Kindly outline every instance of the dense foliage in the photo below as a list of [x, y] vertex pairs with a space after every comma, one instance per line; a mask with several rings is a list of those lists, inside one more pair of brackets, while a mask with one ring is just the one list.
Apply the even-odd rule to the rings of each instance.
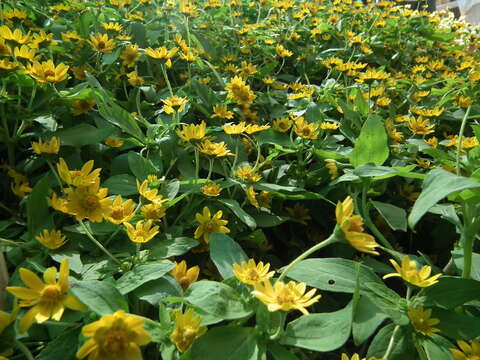
[[181, 359], [204, 360], [397, 359], [468, 360], [480, 358], [480, 267], [476, 244], [480, 231], [480, 81], [479, 30], [443, 14], [433, 14], [387, 1], [375, 3], [347, 0], [166, 0], [121, 0], [65, 2], [42, 0], [3, 0], [0, 11], [0, 139], [2, 186], [0, 230], [0, 287], [7, 286], [0, 303], [0, 359]]

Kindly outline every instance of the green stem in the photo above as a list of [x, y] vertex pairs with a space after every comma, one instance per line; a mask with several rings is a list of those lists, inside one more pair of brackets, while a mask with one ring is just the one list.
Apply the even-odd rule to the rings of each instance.
[[469, 206], [468, 204], [462, 204], [463, 211], [464, 225], [462, 231], [463, 249], [464, 265], [462, 273], [462, 278], [470, 278], [471, 274], [472, 263], [473, 249], [473, 245], [475, 237], [475, 233], [472, 234], [472, 225]]
[[378, 239], [386, 248], [394, 250], [392, 246], [389, 242], [378, 229], [374, 224], [370, 217], [369, 212], [367, 201], [367, 194], [369, 187], [369, 180], [364, 180], [362, 188], [362, 199], [361, 203], [362, 207], [362, 214], [365, 224], [369, 229]]
[[28, 348], [22, 343], [19, 340], [15, 339], [14, 342], [15, 347], [19, 349], [25, 356], [27, 360], [35, 360], [32, 354]]
[[91, 234], [89, 230], [85, 225], [82, 220], [79, 220], [78, 222], [86, 233], [88, 238], [98, 247], [109, 257], [116, 263], [120, 265], [122, 263], [114, 256]]
[[392, 351], [393, 350], [394, 340], [396, 333], [400, 327], [399, 325], [396, 325], [392, 333], [388, 346], [384, 355], [382, 358], [384, 360], [388, 360], [388, 357]]
[[466, 111], [462, 121], [461, 126], [458, 137], [457, 151], [456, 158], [456, 175], [459, 176], [460, 174], [460, 157], [462, 145], [462, 142], [464, 131], [471, 108], [471, 106], [469, 106]]
[[313, 253], [325, 247], [338, 241], [335, 231], [328, 238], [317, 244], [312, 247], [300, 255], [296, 258], [284, 269], [279, 277], [276, 281], [282, 281], [290, 270], [301, 261], [306, 258]]
[[199, 151], [196, 147], [195, 149], [195, 173], [196, 179], [199, 179], [200, 164], [200, 160]]
[[162, 64], [161, 67], [165, 82], [166, 82], [171, 98], [172, 97], [174, 96], [172, 86], [171, 88], [171, 83], [170, 83], [166, 69], [165, 64]]
[[26, 246], [22, 243], [18, 243], [14, 241], [0, 237], [0, 244], [5, 244], [6, 246], [17, 247], [24, 247]]
[[271, 340], [277, 340], [281, 335], [282, 334], [286, 319], [286, 313], [284, 312], [280, 312], [281, 318], [275, 332], [268, 338]]
[[58, 183], [61, 188], [63, 187], [63, 184], [51, 162], [47, 159], [46, 161], [50, 169], [54, 175]]
[[207, 180], [211, 180], [210, 179], [212, 173], [213, 167], [213, 160], [214, 162], [213, 158], [209, 158], [209, 169], [208, 173]]

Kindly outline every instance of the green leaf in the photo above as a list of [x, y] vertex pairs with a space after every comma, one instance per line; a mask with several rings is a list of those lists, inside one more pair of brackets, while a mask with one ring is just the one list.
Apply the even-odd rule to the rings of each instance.
[[461, 340], [459, 339], [467, 340], [477, 338], [480, 334], [480, 318], [459, 313], [452, 310], [446, 310], [436, 308], [438, 309], [433, 309], [432, 318], [438, 318], [441, 322], [434, 327], [440, 329], [440, 333], [450, 338]]
[[[473, 252], [472, 255], [472, 259], [471, 278], [474, 280], [480, 281], [480, 254]], [[456, 268], [461, 272], [463, 271], [464, 265], [464, 261], [463, 250], [458, 249], [451, 252], [452, 254], [452, 258]]]
[[86, 145], [98, 144], [109, 136], [113, 134], [115, 130], [110, 128], [98, 128], [94, 126], [84, 123], [68, 128], [67, 129], [58, 131], [56, 134], [60, 139], [62, 145], [69, 146], [80, 147]]
[[81, 260], [79, 252], [75, 252], [70, 250], [68, 251], [64, 251], [66, 252], [61, 251], [53, 253], [50, 254], [50, 257], [59, 264], [61, 263], [63, 259], [67, 258], [69, 262], [69, 269], [79, 274], [81, 274], [83, 270], [83, 264]]
[[234, 326], [223, 326], [211, 329], [194, 343], [191, 350], [191, 356], [192, 360], [257, 360], [259, 351], [255, 336], [255, 332], [253, 328]]
[[73, 329], [68, 329], [52, 341], [48, 342], [47, 346], [36, 356], [35, 360], [60, 360], [71, 359], [75, 358], [75, 354], [77, 350], [78, 339], [80, 332], [80, 328], [75, 328]]
[[456, 345], [454, 345], [447, 340], [441, 336], [435, 334], [430, 337], [421, 337], [420, 340], [427, 356], [427, 360], [454, 360], [453, 356], [449, 350], [450, 349], [454, 349]]
[[154, 306], [156, 306], [166, 298], [171, 297], [177, 297], [182, 296], [182, 289], [178, 283], [177, 280], [170, 276], [166, 275], [164, 277], [157, 280], [150, 281], [146, 283], [135, 289], [133, 293], [141, 300], [143, 300], [149, 303]]
[[116, 195], [121, 195], [125, 196], [137, 194], [138, 192], [135, 179], [132, 175], [126, 174], [120, 174], [112, 176], [103, 182], [102, 186], [109, 189], [109, 194]]
[[401, 298], [398, 294], [383, 284], [377, 283], [372, 283], [368, 282], [364, 285], [370, 290], [366, 294], [371, 301], [384, 313], [390, 317], [396, 324], [402, 325], [406, 325], [410, 322], [406, 314], [407, 303], [405, 299]]
[[236, 200], [228, 199], [220, 199], [219, 201], [229, 208], [240, 220], [253, 230], [256, 228], [256, 223], [254, 219], [241, 208], [239, 204]]
[[386, 203], [370, 200], [376, 209], [382, 216], [390, 227], [390, 228], [394, 230], [398, 230], [407, 231], [407, 220], [406, 211], [403, 209], [394, 205]]
[[233, 277], [233, 264], [239, 264], [244, 261], [248, 261], [248, 257], [244, 252], [240, 245], [227, 235], [220, 233], [214, 233], [209, 237], [210, 257], [216, 266], [223, 279], [227, 279]]
[[128, 153], [128, 162], [130, 169], [135, 176], [137, 178], [141, 181], [144, 181], [149, 175], [153, 175], [157, 174], [157, 170], [150, 160], [143, 157], [139, 154], [132, 151]]
[[155, 263], [138, 265], [120, 277], [117, 281], [116, 286], [122, 295], [126, 294], [134, 290], [146, 282], [159, 279], [175, 267], [172, 262], [165, 260]]
[[438, 202], [445, 197], [455, 192], [467, 189], [480, 188], [480, 183], [476, 182], [464, 177], [455, 175], [442, 169], [434, 169], [428, 173], [422, 186], [422, 191], [415, 203], [408, 219], [409, 226], [413, 229], [417, 223], [426, 212]]
[[70, 291], [83, 303], [91, 310], [101, 316], [113, 313], [118, 310], [123, 310], [128, 311], [128, 304], [120, 292], [111, 284], [105, 281], [100, 281], [91, 280], [87, 281], [79, 281], [74, 283]]
[[202, 316], [202, 324], [206, 325], [218, 322], [224, 320], [229, 320], [243, 318], [251, 314], [252, 310], [246, 305], [239, 294], [231, 287], [225, 284], [213, 281], [203, 280], [190, 285], [185, 295], [185, 300], [197, 309], [198, 313]]
[[48, 193], [52, 180], [50, 173], [48, 173], [40, 179], [34, 187], [27, 199], [26, 207], [27, 223], [29, 238], [32, 239], [44, 228], [51, 229], [53, 228], [53, 221], [49, 214], [49, 207], [47, 199]]
[[362, 127], [360, 134], [350, 155], [350, 162], [355, 167], [368, 163], [373, 163], [376, 165], [382, 165], [387, 159], [389, 155], [388, 139], [382, 119], [378, 116], [372, 114], [365, 122]]
[[288, 324], [284, 335], [280, 340], [281, 344], [294, 346], [316, 351], [325, 352], [334, 350], [345, 344], [350, 335], [352, 319], [352, 305], [350, 302], [345, 308], [331, 313], [318, 313], [302, 316]]
[[[356, 280], [357, 277], [355, 267], [356, 262], [350, 260], [339, 258], [312, 258], [300, 262], [288, 273], [287, 277], [300, 282], [304, 282], [308, 285], [320, 289], [334, 292], [351, 293], [355, 292]], [[373, 282], [384, 284], [371, 269], [361, 264], [359, 277], [360, 287], [360, 293], [370, 290], [364, 286], [366, 282]]]
[[480, 282], [472, 279], [464, 279], [456, 277], [443, 276], [438, 279], [438, 283], [423, 289], [420, 294], [426, 298], [424, 302], [426, 306], [435, 306], [448, 309], [452, 309], [456, 307], [464, 304], [470, 301], [475, 300], [480, 298]]
[[261, 213], [254, 214], [253, 217], [258, 227], [272, 227], [277, 226], [285, 222], [289, 219], [288, 217], [270, 214], [261, 212]]
[[284, 347], [274, 343], [270, 343], [269, 345], [268, 343], [268, 352], [272, 355], [274, 360], [298, 360], [300, 359], [289, 350]]
[[[417, 359], [416, 354], [416, 350], [411, 340], [411, 334], [407, 327], [400, 326], [397, 330], [393, 342], [393, 347], [388, 359], [391, 360], [396, 360]], [[382, 358], [390, 342], [396, 324], [388, 324], [379, 331], [372, 341], [367, 353], [367, 357], [373, 357]]]
[[131, 25], [131, 30], [136, 44], [143, 48], [147, 47], [146, 33], [146, 29], [144, 24], [137, 22], [133, 22]]
[[376, 330], [387, 317], [367, 296], [361, 296], [356, 307], [352, 325], [352, 334], [355, 345], [358, 346], [364, 343]]
[[114, 63], [118, 58], [120, 55], [122, 51], [122, 48], [120, 47], [119, 46], [116, 50], [110, 53], [106, 54], [103, 55], [103, 60], [102, 64], [105, 65], [110, 65]]
[[152, 244], [151, 251], [151, 256], [157, 258], [169, 258], [175, 256], [179, 256], [185, 254], [186, 252], [199, 244], [196, 240], [186, 237], [177, 237], [175, 238], [168, 238], [165, 240], [157, 242], [154, 244]]

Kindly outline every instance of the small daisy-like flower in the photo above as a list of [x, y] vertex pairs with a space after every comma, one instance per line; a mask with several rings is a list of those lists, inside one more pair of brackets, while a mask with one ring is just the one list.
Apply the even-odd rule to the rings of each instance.
[[86, 308], [76, 297], [66, 294], [70, 287], [68, 279], [69, 275], [69, 264], [68, 259], [63, 259], [60, 266], [59, 276], [57, 281], [57, 270], [54, 266], [46, 269], [43, 275], [43, 281], [33, 272], [25, 268], [20, 268], [19, 272], [20, 278], [27, 288], [15, 286], [6, 287], [6, 290], [15, 296], [20, 299], [19, 307], [31, 307], [24, 315], [20, 322], [19, 328], [21, 333], [27, 331], [34, 322], [43, 323], [49, 319], [59, 321], [64, 313], [65, 308], [76, 310], [85, 310]]
[[182, 112], [184, 110], [185, 106], [188, 102], [188, 99], [177, 96], [172, 96], [172, 97], [161, 100], [164, 104], [162, 108], [164, 112], [170, 115], [174, 113]]
[[254, 285], [261, 281], [267, 280], [273, 276], [275, 272], [273, 271], [269, 271], [270, 267], [269, 263], [264, 264], [260, 261], [257, 265], [253, 259], [249, 259], [248, 262], [243, 262], [239, 265], [240, 264], [233, 264], [233, 272], [236, 278], [243, 283], [251, 285]]
[[416, 332], [418, 332], [426, 336], [430, 336], [435, 333], [441, 331], [433, 326], [439, 324], [440, 320], [435, 318], [431, 318], [432, 309], [428, 309], [424, 310], [423, 307], [416, 307], [414, 308], [410, 308], [407, 313], [411, 323], [414, 328]]
[[76, 100], [71, 103], [72, 107], [72, 115], [77, 116], [88, 113], [96, 105], [96, 101], [94, 100]]
[[442, 276], [442, 274], [437, 274], [430, 277], [431, 271], [431, 267], [427, 265], [423, 266], [419, 271], [417, 268], [417, 263], [409, 258], [409, 256], [404, 256], [401, 262], [401, 266], [394, 260], [390, 258], [390, 262], [393, 266], [397, 272], [388, 274], [383, 277], [383, 279], [394, 277], [400, 277], [404, 280], [413, 285], [420, 287], [428, 287], [438, 282], [438, 278]]
[[51, 154], [56, 154], [59, 152], [60, 146], [60, 141], [58, 137], [53, 137], [48, 141], [43, 142], [40, 138], [39, 142], [32, 142], [32, 147], [35, 153], [38, 154], [46, 153]]
[[256, 172], [254, 170], [251, 166], [247, 165], [240, 168], [236, 171], [236, 176], [246, 181], [251, 182], [256, 182], [260, 181], [262, 177]]
[[293, 54], [293, 52], [285, 48], [283, 45], [279, 44], [278, 44], [275, 49], [278, 56], [282, 58], [284, 58], [291, 57]]
[[138, 45], [130, 45], [124, 49], [121, 55], [120, 54], [120, 59], [122, 59], [122, 65], [130, 67], [134, 67], [140, 56], [140, 54], [138, 50]]
[[105, 216], [105, 219], [110, 222], [117, 225], [127, 222], [134, 216], [135, 205], [131, 199], [129, 199], [122, 203], [122, 197], [119, 195], [117, 195], [111, 207], [111, 212]]
[[142, 205], [142, 206], [140, 210], [142, 215], [144, 219], [149, 220], [156, 221], [160, 221], [166, 214], [166, 209], [162, 206], [162, 202], [168, 200], [164, 199], [166, 200], [159, 202], [150, 203], [152, 204]]
[[204, 139], [198, 147], [198, 149], [201, 153], [206, 155], [209, 156], [221, 157], [228, 156], [234, 156], [234, 154], [230, 152], [225, 143], [223, 142], [216, 143], [211, 141], [208, 139]]
[[325, 159], [326, 166], [328, 170], [331, 180], [337, 179], [339, 175], [338, 170], [336, 163], [336, 161], [332, 159]]
[[429, 120], [428, 118], [423, 119], [421, 116], [417, 117], [412, 116], [409, 120], [408, 123], [408, 127], [412, 133], [419, 135], [427, 135], [434, 132], [434, 129], [435, 125], [430, 125]]
[[457, 344], [461, 351], [457, 349], [450, 349], [450, 353], [451, 352], [455, 360], [476, 360], [480, 359], [480, 340], [472, 340], [470, 344], [462, 340], [457, 340]]
[[374, 81], [375, 80], [384, 80], [389, 78], [388, 74], [381, 70], [371, 69], [367, 69], [367, 71], [359, 74], [358, 79], [356, 79], [357, 82], [362, 83], [370, 83]]
[[272, 312], [280, 310], [287, 311], [294, 309], [301, 311], [304, 315], [308, 315], [309, 313], [306, 308], [318, 301], [321, 295], [314, 296], [316, 289], [312, 289], [306, 293], [306, 283], [298, 283], [291, 281], [286, 284], [278, 280], [273, 287], [269, 279], [267, 279], [255, 284], [255, 290], [251, 292], [255, 296], [267, 306], [268, 311]]
[[211, 184], [203, 185], [201, 189], [203, 194], [211, 197], [215, 197], [219, 196], [222, 189], [220, 185], [213, 183], [209, 183]]
[[92, 47], [95, 51], [107, 54], [107, 53], [111, 53], [114, 49], [116, 45], [115, 41], [113, 39], [109, 39], [107, 34], [102, 34], [98, 33], [94, 36], [95, 35], [90, 35], [90, 40], [88, 41]]
[[52, 60], [50, 60], [40, 63], [35, 61], [27, 66], [26, 72], [38, 82], [41, 83], [55, 83], [63, 81], [68, 78], [68, 73], [69, 66], [62, 63], [56, 66], [55, 65]]
[[286, 117], [284, 118], [279, 118], [274, 120], [272, 124], [272, 129], [279, 132], [284, 133], [288, 131], [292, 127], [293, 123], [294, 122], [290, 119]]
[[104, 140], [105, 145], [110, 146], [108, 147], [116, 148], [120, 147], [124, 145], [124, 141], [120, 139], [114, 138], [108, 138]]
[[159, 232], [159, 226], [153, 226], [152, 228], [153, 222], [152, 220], [147, 220], [145, 223], [142, 219], [136, 223], [135, 228], [130, 223], [126, 222], [123, 224], [126, 228], [128, 236], [132, 242], [137, 243], [144, 243], [148, 242], [154, 238]]
[[232, 100], [241, 105], [247, 106], [253, 103], [256, 97], [256, 96], [251, 89], [249, 85], [247, 85], [243, 79], [239, 76], [235, 76], [227, 85], [225, 89], [227, 90], [227, 98]]
[[75, 186], [79, 187], [92, 185], [99, 182], [99, 178], [101, 170], [100, 168], [93, 170], [94, 162], [93, 160], [88, 161], [82, 166], [81, 170], [69, 170], [68, 166], [62, 157], [60, 158], [57, 167], [58, 172], [60, 177], [66, 184]]
[[294, 130], [297, 136], [301, 137], [302, 139], [309, 140], [314, 140], [318, 138], [319, 133], [318, 129], [320, 125], [316, 124], [307, 123], [304, 118], [300, 116], [296, 118], [294, 126]]
[[229, 221], [222, 219], [223, 212], [220, 210], [213, 215], [212, 218], [211, 213], [208, 207], [203, 207], [203, 214], [196, 213], [195, 217], [199, 225], [194, 234], [195, 239], [199, 239], [203, 237], [204, 244], [209, 244], [209, 238], [212, 233], [229, 233], [230, 231], [226, 226]]
[[223, 104], [219, 105], [215, 105], [213, 108], [213, 110], [214, 114], [210, 117], [213, 118], [218, 118], [231, 120], [234, 116], [234, 113], [228, 110], [227, 105]]
[[246, 131], [247, 127], [246, 123], [243, 121], [238, 124], [231, 124], [223, 125], [223, 129], [226, 134], [233, 135], [237, 135], [241, 134]]
[[287, 211], [290, 216], [291, 217], [296, 221], [304, 225], [307, 225], [307, 220], [311, 220], [311, 216], [309, 214], [309, 209], [305, 207], [301, 204], [300, 203], [296, 203], [292, 208], [286, 208]]
[[207, 327], [200, 326], [202, 320], [201, 316], [195, 314], [195, 313], [192, 309], [188, 309], [184, 314], [181, 310], [177, 310], [174, 312], [175, 318], [175, 328], [170, 338], [180, 352], [183, 353], [189, 349], [195, 340], [201, 336], [207, 331]]
[[62, 235], [62, 233], [58, 230], [54, 230], [50, 231], [46, 229], [44, 229], [41, 234], [35, 237], [35, 239], [41, 243], [42, 245], [51, 250], [57, 249], [61, 247], [65, 242], [66, 240], [66, 236]]
[[245, 131], [246, 133], [250, 135], [255, 133], [267, 130], [270, 128], [270, 125], [261, 125], [252, 124], [248, 125]]
[[97, 183], [92, 185], [75, 188], [69, 188], [65, 190], [67, 196], [66, 201], [66, 212], [71, 215], [75, 216], [76, 220], [80, 221], [84, 219], [87, 219], [92, 222], [100, 222], [112, 212], [112, 199], [107, 198], [108, 192], [108, 188], [99, 188], [99, 183], [97, 180]]
[[254, 190], [253, 186], [249, 186], [246, 191], [247, 199], [249, 200], [250, 204], [257, 208], [261, 207], [260, 206], [258, 201], [256, 198], [256, 194]]
[[332, 122], [322, 122], [320, 125], [320, 129], [323, 130], [335, 130], [339, 128], [339, 124]]
[[179, 263], [174, 262], [176, 266], [169, 273], [177, 280], [184, 290], [185, 290], [193, 283], [197, 281], [199, 274], [200, 269], [199, 266], [194, 266], [190, 268], [187, 268], [187, 264], [185, 260], [183, 260]]
[[358, 215], [353, 215], [354, 206], [353, 205], [353, 199], [349, 196], [342, 202], [338, 202], [335, 213], [336, 215], [336, 221], [348, 243], [358, 251], [375, 255], [379, 255], [379, 253], [374, 249], [379, 246], [376, 242], [373, 236], [370, 235], [363, 232], [363, 219]]
[[75, 357], [82, 359], [88, 356], [89, 360], [99, 359], [106, 360], [142, 360], [142, 354], [139, 346], [148, 344], [151, 340], [149, 333], [144, 328], [144, 320], [140, 317], [127, 314], [122, 309], [110, 315], [102, 316], [99, 320], [84, 326], [82, 329], [82, 335], [90, 339], [86, 341], [78, 351]]
[[206, 125], [205, 121], [203, 121], [198, 125], [192, 124], [186, 125], [182, 125], [182, 129], [177, 129], [176, 132], [179, 137], [183, 140], [187, 142], [194, 140], [200, 140], [204, 138], [206, 133]]

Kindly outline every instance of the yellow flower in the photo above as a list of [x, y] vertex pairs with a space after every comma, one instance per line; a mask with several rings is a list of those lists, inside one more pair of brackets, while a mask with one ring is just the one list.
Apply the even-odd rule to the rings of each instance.
[[384, 97], [380, 97], [376, 100], [376, 104], [382, 107], [386, 107], [391, 103], [391, 99], [387, 97], [383, 96]]
[[162, 108], [164, 112], [170, 115], [176, 112], [181, 112], [184, 110], [185, 106], [188, 102], [187, 98], [183, 98], [178, 96], [175, 96], [161, 100], [164, 104]]
[[230, 111], [228, 111], [227, 105], [221, 104], [223, 105], [215, 105], [213, 108], [214, 114], [210, 117], [213, 118], [229, 119], [227, 120], [233, 119], [234, 113]]
[[262, 126], [254, 124], [249, 124], [246, 128], [245, 132], [250, 135], [255, 133], [267, 130], [270, 128], [270, 125], [262, 125]]
[[246, 191], [247, 199], [249, 200], [250, 204], [257, 208], [261, 207], [260, 206], [256, 198], [256, 194], [254, 190], [253, 186], [249, 186]]
[[178, 129], [176, 131], [177, 135], [183, 140], [188, 142], [192, 140], [200, 140], [204, 138], [206, 133], [206, 125], [205, 121], [203, 121], [198, 125], [192, 124], [186, 125], [182, 125], [182, 130]]
[[220, 157], [229, 156], [234, 156], [227, 147], [225, 143], [223, 142], [215, 143], [211, 141], [208, 139], [204, 139], [198, 148], [199, 151], [204, 154], [210, 156]]
[[59, 277], [57, 282], [57, 270], [54, 266], [46, 269], [43, 275], [44, 282], [35, 274], [31, 271], [24, 268], [20, 268], [19, 273], [21, 280], [28, 288], [14, 286], [8, 287], [5, 289], [15, 296], [20, 299], [19, 307], [32, 307], [25, 314], [20, 322], [19, 328], [21, 333], [27, 331], [34, 322], [42, 323], [51, 318], [57, 321], [60, 320], [66, 307], [73, 310], [85, 310], [86, 308], [78, 299], [73, 296], [66, 294], [70, 287], [68, 279], [69, 275], [69, 264], [68, 259], [63, 259], [60, 266]]
[[220, 185], [213, 183], [209, 183], [211, 184], [203, 185], [201, 189], [203, 194], [208, 196], [213, 197], [219, 196], [222, 189]]
[[458, 347], [460, 347], [461, 351], [457, 349], [450, 349], [450, 353], [451, 352], [455, 360], [476, 360], [480, 359], [480, 340], [472, 340], [470, 344], [462, 340], [457, 340]]
[[471, 98], [470, 97], [462, 96], [458, 96], [456, 99], [458, 106], [464, 108], [468, 108], [473, 102]]
[[55, 137], [52, 137], [49, 141], [43, 142], [40, 138], [39, 142], [32, 142], [32, 147], [35, 153], [38, 154], [47, 153], [52, 154], [56, 154], [59, 152], [60, 146], [60, 142], [59, 138]]
[[98, 359], [107, 360], [142, 360], [142, 355], [139, 346], [148, 344], [151, 340], [149, 333], [144, 328], [144, 320], [137, 316], [126, 314], [122, 309], [113, 314], [102, 316], [99, 320], [82, 327], [82, 335], [90, 339], [85, 342], [76, 354], [77, 358], [82, 359], [88, 356], [88, 360], [94, 360]]
[[342, 353], [341, 358], [341, 360], [382, 360], [382, 358], [379, 359], [375, 357], [369, 357], [368, 359], [366, 358], [361, 359], [360, 357], [361, 356], [356, 353], [354, 354], [350, 357], [344, 353]]
[[246, 131], [247, 127], [246, 123], [243, 121], [238, 124], [231, 124], [223, 125], [223, 129], [226, 134], [232, 135], [236, 135], [241, 134]]
[[120, 147], [124, 145], [124, 141], [120, 139], [110, 137], [104, 140], [105, 145], [110, 146], [108, 147], [116, 148]]
[[167, 201], [167, 199], [162, 199], [151, 204], [143, 205], [141, 208], [141, 213], [144, 219], [149, 220], [156, 221], [160, 221], [166, 214], [166, 209], [162, 206], [161, 202]]
[[200, 326], [202, 320], [201, 316], [196, 315], [192, 309], [188, 309], [184, 314], [179, 310], [174, 311], [176, 325], [171, 337], [172, 342], [176, 345], [177, 349], [182, 353], [188, 350], [196, 339], [203, 335], [207, 331], [207, 327]]
[[320, 129], [323, 130], [335, 130], [339, 128], [339, 124], [332, 122], [322, 122], [320, 125]]
[[412, 116], [409, 120], [408, 123], [408, 127], [412, 133], [420, 135], [427, 135], [434, 132], [434, 129], [435, 125], [430, 125], [429, 120], [428, 118], [424, 119], [420, 116], [416, 118]]
[[119, 195], [117, 195], [111, 207], [111, 212], [105, 216], [105, 219], [110, 222], [117, 225], [127, 222], [134, 216], [135, 205], [131, 199], [129, 199], [122, 203], [122, 197]]
[[145, 81], [142, 77], [138, 76], [137, 72], [135, 71], [133, 71], [127, 74], [128, 82], [130, 85], [135, 87], [143, 85]]
[[253, 259], [249, 259], [247, 264], [244, 260], [240, 265], [236, 264], [233, 264], [233, 272], [236, 278], [243, 283], [251, 285], [256, 285], [258, 282], [267, 280], [273, 276], [275, 272], [273, 271], [269, 272], [270, 267], [269, 263], [264, 264], [260, 261], [257, 265]]
[[62, 235], [60, 231], [58, 230], [54, 230], [50, 231], [46, 229], [44, 229], [41, 235], [36, 236], [35, 239], [41, 243], [42, 245], [51, 250], [57, 249], [61, 247], [65, 242], [66, 240], [66, 236]]
[[98, 182], [101, 169], [99, 168], [92, 171], [94, 163], [93, 159], [89, 161], [82, 166], [81, 170], [69, 170], [68, 166], [62, 157], [60, 158], [57, 167], [58, 172], [60, 177], [66, 184], [76, 186], [88, 186], [94, 184]]
[[90, 40], [88, 41], [95, 51], [107, 54], [107, 53], [111, 53], [114, 49], [116, 45], [115, 41], [113, 39], [109, 39], [107, 34], [102, 34], [98, 33], [94, 36], [95, 35], [90, 35]]
[[337, 179], [339, 175], [337, 166], [335, 160], [331, 159], [325, 159], [326, 166], [330, 175], [331, 180]]
[[204, 207], [202, 214], [198, 213], [197, 212], [195, 216], [197, 221], [200, 225], [195, 231], [194, 236], [195, 239], [199, 239], [203, 237], [204, 246], [209, 243], [209, 238], [212, 233], [228, 233], [231, 231], [224, 225], [228, 225], [228, 221], [222, 219], [223, 212], [220, 210], [212, 217], [210, 211], [208, 207]]
[[11, 313], [9, 314], [5, 312], [1, 311], [0, 312], [0, 336], [6, 327], [7, 328], [10, 324], [14, 322], [17, 316], [19, 309], [19, 305], [15, 302]]
[[123, 66], [134, 67], [140, 56], [138, 49], [138, 45], [129, 45], [129, 46], [125, 48], [120, 56], [120, 59], [122, 59], [122, 64]]
[[356, 80], [357, 82], [362, 83], [370, 83], [374, 81], [375, 80], [383, 80], [388, 79], [389, 75], [383, 71], [381, 70], [371, 69], [367, 69], [367, 71], [363, 73], [360, 73], [360, 74]]
[[109, 31], [109, 30], [119, 32], [123, 31], [122, 30], [122, 26], [118, 23], [111, 22], [109, 23], [103, 23], [102, 26], [103, 29]]
[[199, 266], [194, 266], [188, 269], [187, 268], [187, 264], [185, 260], [183, 260], [179, 263], [174, 262], [176, 266], [169, 272], [178, 282], [182, 287], [184, 291], [193, 283], [197, 281], [199, 274], [200, 269]]
[[19, 48], [20, 47], [15, 47], [14, 52], [14, 56], [17, 58], [21, 58], [26, 59], [32, 61], [34, 60], [36, 52], [35, 53], [35, 49], [31, 49], [31, 48], [25, 45], [23, 45]]
[[360, 215], [353, 215], [354, 206], [353, 205], [353, 199], [349, 196], [342, 202], [338, 202], [336, 209], [336, 221], [348, 243], [358, 251], [375, 255], [379, 255], [379, 253], [374, 249], [379, 246], [375, 241], [374, 237], [363, 232], [363, 221]]
[[306, 140], [316, 140], [319, 134], [318, 130], [319, 126], [318, 124], [311, 124], [306, 122], [302, 116], [296, 118], [294, 128], [296, 135]]
[[426, 117], [437, 117], [441, 115], [444, 110], [443, 106], [442, 108], [437, 107], [430, 109], [423, 109], [418, 107], [412, 106], [411, 108], [410, 106], [410, 111], [415, 114], [418, 115]]
[[251, 182], [256, 182], [260, 181], [262, 177], [256, 172], [254, 170], [251, 166], [247, 165], [240, 168], [236, 171], [236, 176], [246, 181]]
[[286, 208], [287, 211], [290, 216], [291, 217], [295, 220], [304, 225], [307, 225], [307, 220], [311, 220], [311, 216], [309, 214], [309, 209], [305, 207], [301, 204], [300, 203], [296, 203], [293, 208]]
[[293, 52], [288, 50], [289, 49], [285, 49], [283, 45], [279, 44], [276, 47], [276, 52], [279, 57], [284, 58], [291, 57], [293, 54]]
[[438, 274], [430, 277], [431, 271], [431, 267], [427, 265], [423, 266], [419, 271], [417, 268], [417, 263], [414, 261], [409, 259], [409, 256], [403, 256], [401, 263], [401, 267], [395, 260], [391, 259], [389, 260], [397, 272], [388, 274], [383, 277], [383, 279], [394, 277], [400, 277], [404, 280], [413, 285], [420, 287], [428, 287], [438, 282], [438, 278], [443, 274]]
[[469, 82], [474, 83], [480, 81], [480, 70], [478, 70], [470, 72], [469, 77]]
[[166, 201], [169, 201], [166, 199], [162, 199], [162, 195], [158, 195], [158, 189], [149, 189], [150, 180], [147, 177], [147, 180], [144, 180], [141, 184], [138, 179], [136, 180], [137, 188], [141, 196], [154, 203], [160, 204]]
[[416, 307], [414, 308], [410, 308], [407, 313], [411, 323], [415, 330], [415, 331], [420, 333], [426, 336], [430, 336], [435, 333], [441, 331], [439, 329], [432, 327], [440, 322], [440, 320], [435, 318], [431, 318], [432, 309], [423, 310], [423, 307]]
[[309, 314], [306, 308], [317, 302], [321, 295], [314, 296], [316, 289], [312, 289], [306, 293], [306, 283], [298, 283], [291, 281], [286, 284], [280, 281], [275, 282], [274, 286], [271, 285], [270, 280], [267, 279], [255, 284], [255, 290], [251, 292], [255, 296], [267, 306], [268, 311], [272, 312], [280, 310], [284, 311], [288, 311], [292, 309], [297, 309], [307, 316]]
[[6, 59], [2, 59], [1, 61], [0, 59], [0, 69], [5, 70], [11, 70], [15, 69], [18, 65], [18, 63], [16, 62], [11, 62]]
[[148, 242], [159, 233], [159, 226], [153, 226], [152, 228], [153, 222], [152, 220], [148, 220], [144, 223], [145, 221], [141, 220], [136, 223], [135, 229], [130, 223], [126, 222], [123, 224], [126, 228], [128, 236], [132, 242], [137, 243], [144, 243]]
[[179, 49], [175, 47], [169, 50], [165, 47], [160, 47], [155, 49], [149, 48], [145, 49], [145, 53], [150, 57], [157, 60], [164, 60], [165, 62], [166, 67], [170, 68], [172, 65], [171, 58], [177, 53]]
[[76, 100], [71, 103], [72, 107], [73, 107], [72, 112], [73, 116], [77, 116], [88, 113], [96, 104], [96, 100]]
[[284, 133], [288, 131], [292, 126], [293, 122], [291, 119], [284, 117], [286, 118], [279, 118], [274, 120], [272, 124], [272, 129], [279, 132]]
[[8, 26], [4, 25], [0, 27], [0, 38], [13, 41], [19, 44], [25, 44], [29, 42], [30, 40], [30, 31], [24, 36], [22, 32], [23, 31], [17, 28], [13, 32]]
[[256, 97], [256, 96], [242, 78], [236, 75], [226, 86], [225, 90], [227, 90], [227, 98], [232, 100], [241, 105], [247, 106], [253, 103]]
[[28, 65], [26, 72], [35, 79], [38, 83], [54, 83], [63, 81], [68, 78], [67, 72], [70, 67], [62, 63], [57, 66], [55, 66], [52, 60], [48, 60], [48, 61], [40, 63], [36, 61]]
[[79, 220], [87, 219], [92, 222], [101, 222], [112, 210], [112, 200], [106, 197], [108, 193], [108, 188], [99, 188], [99, 181], [98, 183], [88, 186], [84, 186], [73, 189], [71, 188], [66, 189], [65, 192], [67, 194], [66, 205], [66, 212], [71, 215], [75, 216], [76, 220], [81, 221]]

